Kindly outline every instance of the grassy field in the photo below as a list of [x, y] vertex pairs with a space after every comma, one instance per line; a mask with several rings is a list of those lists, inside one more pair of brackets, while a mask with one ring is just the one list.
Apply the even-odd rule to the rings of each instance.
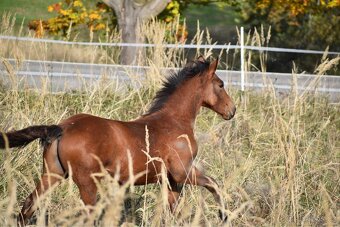
[[[200, 149], [196, 162], [204, 166], [207, 173], [217, 179], [222, 188], [224, 197], [232, 224], [239, 226], [318, 226], [323, 225], [334, 226], [338, 223], [339, 174], [340, 121], [339, 106], [330, 105], [326, 99], [306, 96], [300, 97], [293, 94], [280, 100], [270, 91], [258, 94], [247, 92], [241, 95], [237, 91], [230, 89], [231, 96], [235, 99], [238, 109], [236, 116], [232, 121], [226, 122], [214, 113], [205, 109], [199, 115], [196, 125], [196, 133]], [[40, 200], [35, 224], [43, 225], [47, 215], [50, 225], [90, 224], [93, 219], [99, 220], [101, 226], [121, 224], [124, 222], [137, 225], [157, 226], [161, 223], [165, 225], [207, 225], [216, 226], [219, 222], [216, 205], [211, 195], [204, 189], [196, 187], [184, 187], [179, 208], [181, 212], [172, 217], [163, 205], [167, 199], [162, 197], [162, 185], [153, 185], [146, 187], [137, 187], [125, 196], [125, 189], [118, 186], [116, 181], [108, 176], [101, 186], [99, 201], [93, 216], [89, 218], [80, 211], [87, 210], [80, 201], [77, 189], [71, 180], [64, 180], [62, 185], [52, 190]], [[104, 83], [86, 92], [50, 94], [47, 89], [40, 92], [28, 90], [0, 88], [0, 130], [18, 129], [34, 124], [52, 124], [74, 114], [83, 112], [114, 119], [123, 120], [133, 119], [143, 113], [152, 99], [157, 85], [145, 85], [144, 89], [130, 89], [128, 93], [119, 89], [113, 84]], [[33, 190], [41, 172], [42, 154], [37, 141], [22, 149], [2, 150], [0, 161], [0, 221], [1, 225], [14, 225], [13, 216], [18, 213], [23, 200]]]
[[[217, 180], [221, 187], [231, 226], [336, 226], [339, 222], [340, 166], [340, 106], [328, 103], [327, 98], [305, 93], [299, 95], [293, 88], [290, 93], [279, 96], [270, 85], [261, 92], [247, 91], [241, 94], [236, 88], [228, 87], [228, 91], [235, 102], [238, 110], [233, 120], [225, 121], [211, 111], [203, 108], [196, 121], [195, 130], [200, 149], [195, 163], [204, 167], [206, 172]], [[19, 80], [15, 68], [7, 67], [8, 72], [4, 74], [12, 81], [5, 86], [0, 84], [0, 131], [23, 128], [35, 124], [54, 124], [76, 113], [87, 113], [118, 120], [127, 120], [134, 119], [144, 113], [160, 85], [162, 67], [184, 66], [185, 58], [177, 49], [165, 49], [158, 47], [150, 50], [145, 61], [150, 67], [147, 80], [137, 81], [141, 88], [126, 87], [109, 80], [105, 74], [97, 85], [84, 84], [84, 90], [51, 94], [48, 81], [43, 81], [45, 86], [40, 90], [19, 86]], [[106, 178], [99, 184], [98, 203], [90, 216], [85, 213], [87, 209], [80, 200], [78, 191], [71, 179], [64, 180], [59, 187], [54, 188], [39, 200], [38, 207], [33, 225], [44, 226], [47, 219], [50, 226], [62, 225], [67, 226], [81, 225], [92, 226], [95, 219], [99, 226], [116, 226], [120, 224], [127, 226], [217, 226], [221, 224], [217, 215], [217, 207], [211, 195], [204, 188], [184, 186], [177, 212], [172, 216], [167, 207], [162, 184], [137, 187], [131, 187], [128, 193], [125, 187], [119, 187], [116, 180], [104, 173]], [[42, 151], [37, 141], [22, 149], [0, 150], [0, 226], [15, 226], [15, 216], [19, 211], [24, 200], [34, 189], [42, 170]], [[154, 23], [144, 28], [146, 38], [155, 43], [162, 43], [165, 31], [160, 24]], [[332, 60], [325, 58], [319, 70], [320, 76], [339, 62], [339, 58]], [[51, 50], [45, 47], [44, 51], [36, 50], [35, 56], [45, 60]], [[87, 49], [79, 49], [79, 53], [89, 54], [89, 58], [96, 58], [98, 54]], [[29, 56], [13, 53], [18, 64]], [[132, 79], [138, 80], [136, 75], [130, 75]], [[209, 57], [211, 52], [201, 52]]]
[[230, 7], [223, 3], [215, 3], [207, 5], [191, 5], [185, 10], [183, 15], [186, 19], [187, 27], [188, 25], [189, 39], [190, 39], [194, 36], [197, 30], [197, 24], [199, 20], [200, 29], [208, 29], [212, 37], [220, 43], [236, 43], [237, 41], [236, 26], [239, 26], [237, 19], [237, 15], [235, 11]]
[[54, 15], [52, 14], [54, 13], [49, 13], [47, 10], [47, 6], [54, 3], [59, 2], [55, 0], [36, 0], [32, 1], [22, 0], [1, 0], [0, 3], [0, 16], [1, 18], [4, 13], [11, 13], [11, 14], [16, 16], [16, 28], [18, 29], [23, 21], [26, 25], [30, 20], [37, 19], [46, 19]]

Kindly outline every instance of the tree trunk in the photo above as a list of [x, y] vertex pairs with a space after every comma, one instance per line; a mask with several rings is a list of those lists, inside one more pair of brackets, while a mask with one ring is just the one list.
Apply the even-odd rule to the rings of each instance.
[[[119, 11], [119, 17], [117, 11], [116, 14], [118, 20], [118, 24], [121, 30], [122, 38], [123, 43], [140, 43], [141, 40], [137, 38], [137, 31], [139, 23], [138, 22], [138, 15], [136, 15], [136, 11], [133, 6], [132, 4], [126, 4], [130, 2], [126, 1], [125, 0], [123, 10]], [[127, 65], [131, 65], [136, 64], [137, 59], [140, 48], [136, 47], [126, 46], [128, 47], [122, 47], [121, 57], [120, 62], [121, 60], [121, 64]]]
[[[168, 4], [169, 0], [118, 0], [103, 0], [107, 5], [114, 9], [117, 18], [118, 24], [122, 34], [122, 43], [143, 43], [142, 37], [138, 36], [138, 30], [139, 25], [142, 21], [150, 19], [156, 16], [165, 9], [166, 5]], [[132, 65], [136, 63], [140, 48], [128, 46], [129, 47], [122, 47], [120, 62], [125, 65]]]

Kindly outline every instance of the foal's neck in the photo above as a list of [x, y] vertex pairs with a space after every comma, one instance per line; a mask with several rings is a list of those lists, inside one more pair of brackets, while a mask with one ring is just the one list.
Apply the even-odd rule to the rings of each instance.
[[164, 114], [166, 114], [174, 120], [182, 123], [183, 124], [189, 124], [193, 128], [195, 121], [197, 115], [202, 104], [202, 89], [198, 78], [192, 78], [190, 82], [188, 81], [180, 86], [169, 98], [162, 109]]

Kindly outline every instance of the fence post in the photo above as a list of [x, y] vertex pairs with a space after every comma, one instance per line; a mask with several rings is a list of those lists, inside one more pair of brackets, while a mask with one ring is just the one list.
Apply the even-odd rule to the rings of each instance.
[[241, 53], [240, 55], [241, 57], [240, 61], [241, 65], [241, 90], [244, 91], [244, 82], [245, 78], [243, 77], [245, 77], [244, 72], [244, 29], [242, 26], [240, 32], [241, 37], [241, 41], [240, 46], [241, 44], [241, 51], [240, 49]]

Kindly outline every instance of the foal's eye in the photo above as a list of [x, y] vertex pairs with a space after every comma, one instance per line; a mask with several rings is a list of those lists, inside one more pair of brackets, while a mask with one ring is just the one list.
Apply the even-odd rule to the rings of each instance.
[[222, 84], [219, 85], [220, 88], [223, 88], [224, 86], [223, 82]]

